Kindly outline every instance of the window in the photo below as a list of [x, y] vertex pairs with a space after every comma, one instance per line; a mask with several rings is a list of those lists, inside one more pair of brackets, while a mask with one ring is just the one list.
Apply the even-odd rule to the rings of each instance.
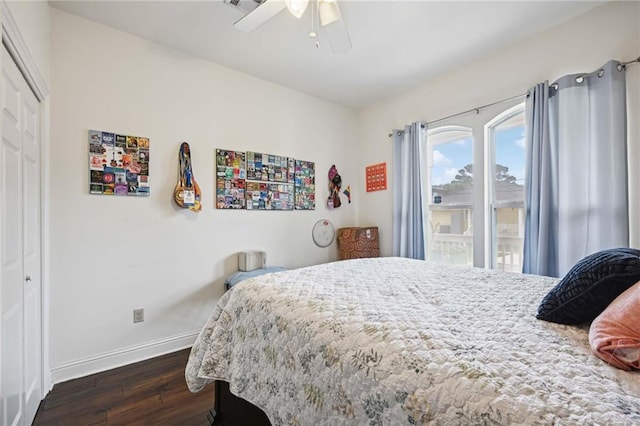
[[428, 129], [426, 155], [427, 179], [425, 199], [427, 204], [425, 222], [427, 240], [426, 247], [427, 258], [444, 263], [483, 266], [521, 273], [524, 226], [524, 172], [525, 160], [524, 137], [524, 104], [502, 104], [465, 117], [457, 122], [452, 119], [441, 126]]
[[439, 128], [430, 133], [428, 137], [429, 143], [427, 153], [428, 177], [429, 181], [427, 198], [428, 202], [426, 226], [427, 242], [427, 255], [429, 259], [452, 264], [473, 264], [472, 222], [473, 206], [473, 156], [472, 129], [450, 126]]
[[490, 215], [492, 235], [490, 250], [491, 256], [491, 268], [516, 272], [522, 272], [522, 258], [524, 235], [524, 200], [525, 148], [525, 119], [523, 106], [520, 105], [506, 111], [487, 124], [488, 142], [490, 146], [489, 170], [490, 189]]

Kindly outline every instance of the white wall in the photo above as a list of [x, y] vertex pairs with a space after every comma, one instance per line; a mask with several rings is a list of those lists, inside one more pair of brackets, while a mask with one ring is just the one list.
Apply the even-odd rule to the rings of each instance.
[[[328, 194], [326, 173], [335, 162], [345, 185], [353, 183], [356, 175], [354, 142], [357, 134], [354, 111], [230, 70], [74, 16], [52, 8], [52, 52], [51, 247], [51, 360], [54, 382], [190, 344], [223, 292], [223, 277], [237, 269], [236, 252], [249, 249], [267, 250], [270, 265], [298, 267], [337, 259], [336, 245], [323, 249], [315, 246], [311, 238], [312, 225], [321, 218], [329, 218], [337, 227], [354, 225], [357, 214], [355, 202], [330, 211], [323, 204]], [[214, 157], [216, 148], [259, 151], [316, 162], [317, 207], [315, 211], [223, 211], [214, 208]], [[88, 194], [87, 130], [92, 129], [150, 137], [151, 143], [150, 177], [151, 194], [149, 198], [110, 197]], [[171, 199], [177, 176], [177, 152], [183, 140], [191, 145], [194, 174], [203, 191], [203, 210], [197, 214], [177, 207]], [[133, 308], [145, 308], [145, 322], [132, 323]]]
[[[361, 167], [381, 162], [388, 162], [388, 174], [392, 176], [390, 131], [414, 121], [430, 121], [524, 93], [536, 83], [545, 80], [553, 81], [566, 74], [593, 71], [610, 59], [627, 60], [637, 58], [640, 53], [640, 2], [611, 2], [528, 40], [459, 69], [453, 70], [410, 91], [362, 109], [359, 113]], [[640, 169], [637, 165], [640, 152], [640, 64], [630, 67], [628, 73], [629, 113], [630, 123], [629, 142], [631, 201], [631, 246], [640, 247], [640, 226], [637, 220], [640, 214]], [[359, 180], [359, 220], [363, 223], [377, 224], [381, 229], [381, 255], [391, 255], [392, 190], [366, 193], [363, 180]]]

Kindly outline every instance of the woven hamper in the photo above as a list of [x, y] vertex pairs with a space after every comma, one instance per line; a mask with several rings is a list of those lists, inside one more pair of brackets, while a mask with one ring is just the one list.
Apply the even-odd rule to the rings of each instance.
[[339, 260], [359, 258], [379, 257], [379, 244], [378, 227], [351, 227], [347, 228], [342, 228], [338, 229], [338, 238]]

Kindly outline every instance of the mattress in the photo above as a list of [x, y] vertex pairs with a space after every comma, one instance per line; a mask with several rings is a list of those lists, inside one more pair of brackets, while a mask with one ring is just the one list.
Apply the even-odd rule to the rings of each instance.
[[537, 306], [544, 295], [557, 283], [557, 279], [466, 267], [455, 267], [397, 257], [347, 260], [261, 276], [241, 282], [222, 297], [194, 343], [185, 373], [190, 390], [196, 392], [215, 379], [229, 382], [231, 392], [264, 410], [273, 425], [406, 425], [519, 424], [534, 425], [605, 424], [628, 425], [640, 423], [640, 377], [637, 373], [618, 370], [595, 357], [590, 351], [587, 328], [549, 323], [535, 319]]

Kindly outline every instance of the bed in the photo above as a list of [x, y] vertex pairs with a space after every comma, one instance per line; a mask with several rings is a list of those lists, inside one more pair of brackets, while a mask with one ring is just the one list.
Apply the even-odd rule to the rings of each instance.
[[[197, 392], [210, 382], [227, 383], [231, 393], [261, 409], [272, 425], [403, 425], [522, 424], [531, 425], [608, 424], [625, 425], [640, 424], [640, 374], [614, 368], [593, 355], [588, 342], [588, 327], [561, 325], [536, 319], [537, 305], [559, 279], [466, 267], [456, 267], [400, 258], [347, 260], [271, 274], [243, 281], [222, 297], [195, 342], [185, 372], [189, 390]], [[224, 424], [247, 424], [227, 419]]]

